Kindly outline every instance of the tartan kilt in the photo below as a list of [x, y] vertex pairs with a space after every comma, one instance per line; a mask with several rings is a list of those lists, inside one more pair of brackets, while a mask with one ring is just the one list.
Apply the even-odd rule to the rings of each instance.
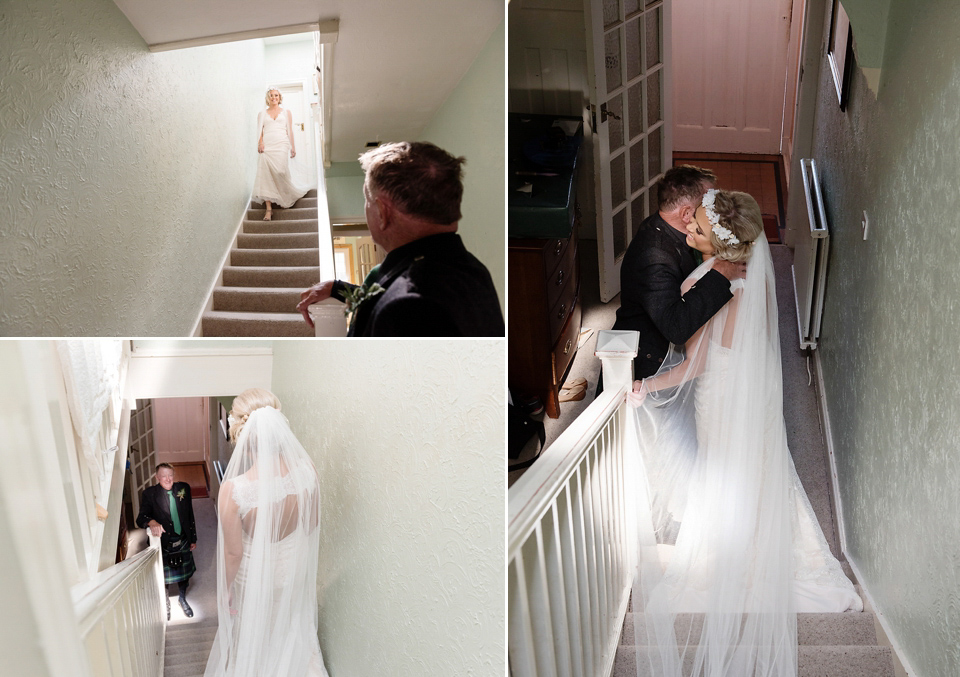
[[165, 584], [178, 583], [189, 579], [196, 571], [193, 555], [190, 549], [191, 543], [185, 537], [171, 542], [168, 547], [161, 549]]

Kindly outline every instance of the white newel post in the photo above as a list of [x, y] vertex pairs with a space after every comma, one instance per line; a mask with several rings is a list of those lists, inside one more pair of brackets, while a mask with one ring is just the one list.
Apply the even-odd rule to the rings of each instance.
[[[316, 144], [316, 160], [318, 184], [317, 193], [318, 215], [319, 281], [336, 280], [336, 274], [334, 258], [333, 236], [326, 189], [324, 151], [328, 141], [323, 127], [322, 118], [324, 113], [319, 106], [313, 106]], [[346, 319], [344, 313], [344, 304], [335, 299], [327, 299], [308, 307], [308, 312], [315, 324], [315, 337], [345, 337], [347, 333]]]
[[624, 387], [628, 391], [632, 388], [633, 376], [633, 360], [638, 353], [639, 333], [635, 331], [607, 330], [600, 330], [598, 334], [595, 355], [601, 359], [604, 389], [614, 390]]

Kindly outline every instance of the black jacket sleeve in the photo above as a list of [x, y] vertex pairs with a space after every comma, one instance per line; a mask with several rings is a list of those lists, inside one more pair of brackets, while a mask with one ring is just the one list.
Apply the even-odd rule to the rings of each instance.
[[142, 494], [141, 499], [139, 513], [136, 519], [136, 523], [139, 528], [146, 529], [150, 521], [156, 519], [153, 508], [154, 503], [152, 487], [148, 487]]
[[684, 278], [669, 253], [657, 248], [649, 248], [642, 254], [640, 266], [634, 269], [638, 275], [642, 274], [642, 280], [636, 280], [637, 288], [641, 290], [641, 303], [662, 335], [675, 345], [682, 345], [726, 303], [732, 298], [729, 282], [722, 274], [712, 270], [705, 275], [685, 294], [681, 295], [680, 289]]

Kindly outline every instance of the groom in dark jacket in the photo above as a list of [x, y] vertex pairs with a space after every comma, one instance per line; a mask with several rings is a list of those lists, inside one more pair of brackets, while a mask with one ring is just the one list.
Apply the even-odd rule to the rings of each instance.
[[621, 268], [620, 306], [613, 330], [637, 330], [640, 335], [638, 355], [634, 362], [634, 375], [638, 380], [655, 374], [665, 358], [670, 342], [680, 347], [725, 304], [731, 299], [730, 281], [743, 275], [744, 265], [719, 260], [686, 294], [681, 296], [681, 284], [699, 263], [699, 254], [687, 244], [687, 227], [694, 219], [694, 214], [707, 190], [715, 187], [716, 177], [711, 171], [687, 165], [682, 165], [668, 170], [658, 183], [658, 211], [643, 221], [625, 253]]
[[[157, 484], [144, 490], [141, 498], [140, 509], [136, 522], [138, 527], [147, 529], [160, 538], [165, 581], [167, 585], [177, 583], [179, 587], [179, 601], [186, 617], [193, 617], [193, 612], [185, 597], [189, 579], [195, 573], [196, 569], [192, 552], [196, 547], [197, 537], [190, 486], [187, 482], [174, 482], [174, 467], [167, 463], [160, 463], [156, 469]], [[170, 619], [169, 597], [167, 599], [167, 618]]]
[[339, 280], [322, 282], [303, 292], [297, 308], [312, 327], [307, 307], [332, 296], [346, 304], [350, 315], [349, 336], [504, 336], [505, 327], [496, 290], [487, 268], [465, 248], [457, 230], [461, 212], [463, 158], [454, 157], [431, 143], [388, 143], [361, 155], [360, 162], [367, 175], [364, 183], [365, 215], [372, 239], [388, 252], [384, 261], [372, 269], [360, 287]]

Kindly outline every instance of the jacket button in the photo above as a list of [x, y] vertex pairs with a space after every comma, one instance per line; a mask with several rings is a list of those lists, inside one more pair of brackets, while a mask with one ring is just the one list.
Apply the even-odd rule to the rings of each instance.
[[653, 358], [652, 357], [652, 355], [648, 353], [647, 355], [646, 353], [646, 358], [649, 359]]

